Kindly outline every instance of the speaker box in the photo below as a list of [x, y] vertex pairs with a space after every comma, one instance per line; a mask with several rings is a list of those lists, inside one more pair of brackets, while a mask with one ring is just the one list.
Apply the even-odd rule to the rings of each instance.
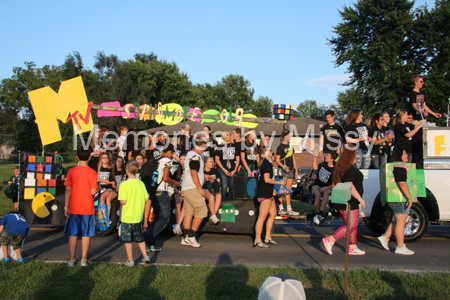
[[256, 178], [252, 177], [233, 177], [233, 184], [234, 188], [233, 193], [233, 199], [244, 200], [250, 200], [256, 197], [257, 182]]

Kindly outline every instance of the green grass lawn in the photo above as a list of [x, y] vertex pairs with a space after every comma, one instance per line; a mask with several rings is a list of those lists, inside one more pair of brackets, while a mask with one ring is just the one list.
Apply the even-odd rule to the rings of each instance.
[[14, 209], [11, 199], [7, 198], [3, 191], [4, 191], [8, 184], [9, 183], [7, 183], [13, 174], [13, 170], [16, 165], [17, 167], [17, 164], [0, 164], [0, 216], [4, 215], [8, 212]]
[[[94, 264], [82, 269], [79, 265], [69, 269], [65, 264], [45, 264], [36, 261], [23, 264], [12, 263], [0, 263], [0, 294], [3, 299], [167, 299], [257, 299], [259, 288], [267, 277], [284, 272], [293, 276], [302, 282], [308, 299], [347, 299], [344, 295], [344, 272], [316, 268], [306, 269], [290, 267], [280, 268], [253, 268], [244, 266], [216, 267], [209, 265], [198, 265], [187, 267], [163, 266], [137, 266], [130, 268], [123, 265], [107, 264]], [[444, 273], [410, 274], [398, 272], [389, 272], [374, 270], [352, 270], [349, 276], [349, 299], [448, 299], [450, 274]]]

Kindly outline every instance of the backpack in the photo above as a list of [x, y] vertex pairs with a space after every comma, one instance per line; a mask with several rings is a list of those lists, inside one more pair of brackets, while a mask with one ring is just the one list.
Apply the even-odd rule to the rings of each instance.
[[141, 180], [145, 185], [148, 193], [151, 194], [157, 193], [155, 192], [162, 181], [162, 178], [160, 182], [157, 182], [159, 175], [159, 170], [158, 172], [159, 164], [159, 160], [163, 157], [159, 157], [150, 160], [145, 163], [142, 167], [140, 172], [140, 176]]
[[11, 199], [15, 199], [15, 197], [17, 197], [18, 192], [18, 188], [16, 184], [12, 183], [9, 185], [8, 185], [4, 191], [5, 194], [7, 198]]

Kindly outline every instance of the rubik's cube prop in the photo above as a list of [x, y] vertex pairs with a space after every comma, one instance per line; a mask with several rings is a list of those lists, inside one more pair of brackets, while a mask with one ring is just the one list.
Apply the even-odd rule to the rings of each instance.
[[56, 180], [57, 167], [52, 156], [29, 156], [28, 159], [27, 173], [26, 177], [24, 181], [24, 189], [23, 200], [32, 200], [39, 194], [43, 192], [47, 192], [54, 196], [61, 193], [64, 193], [64, 180]]
[[293, 105], [281, 104], [275, 104], [273, 107], [273, 114], [272, 118], [274, 119], [281, 120], [291, 120], [293, 119], [293, 115], [294, 109]]

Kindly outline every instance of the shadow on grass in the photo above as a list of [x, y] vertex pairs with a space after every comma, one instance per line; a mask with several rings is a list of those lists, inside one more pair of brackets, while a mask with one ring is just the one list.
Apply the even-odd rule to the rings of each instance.
[[377, 300], [386, 299], [402, 299], [415, 300], [422, 299], [424, 298], [418, 297], [413, 296], [415, 295], [410, 295], [407, 291], [404, 286], [406, 282], [402, 282], [402, 279], [396, 273], [388, 272], [381, 272], [380, 277], [380, 279], [384, 281], [387, 284], [393, 289], [393, 293], [387, 296], [381, 296], [376, 298]]
[[230, 255], [223, 253], [219, 255], [218, 263], [211, 271], [206, 280], [206, 299], [257, 299], [259, 290], [257, 288], [249, 286], [247, 283], [249, 279], [249, 271], [247, 267], [240, 265], [236, 266], [232, 266], [232, 261]]
[[[88, 299], [90, 296], [96, 282], [94, 278], [89, 278], [91, 272], [98, 266], [92, 265], [84, 268], [78, 267], [74, 267], [70, 268], [65, 265], [58, 265], [55, 269], [51, 271], [49, 277], [48, 275], [45, 281], [36, 292], [33, 298], [37, 300], [41, 299], [45, 300], [52, 299]], [[87, 277], [91, 280], [86, 280]]]
[[158, 270], [156, 266], [145, 267], [141, 274], [138, 282], [136, 287], [125, 291], [120, 294], [117, 298], [118, 300], [153, 299], [164, 299], [160, 294], [158, 290], [153, 288], [150, 288], [150, 284], [155, 281], [158, 273]]
[[324, 273], [325, 271], [321, 268], [308, 268], [310, 269], [305, 269], [303, 273], [311, 283], [312, 287], [305, 289], [306, 299], [347, 299], [344, 293], [343, 279], [339, 277], [337, 272], [334, 272], [334, 279], [338, 285], [338, 291], [331, 290], [324, 287], [324, 281], [330, 280], [324, 278]]

